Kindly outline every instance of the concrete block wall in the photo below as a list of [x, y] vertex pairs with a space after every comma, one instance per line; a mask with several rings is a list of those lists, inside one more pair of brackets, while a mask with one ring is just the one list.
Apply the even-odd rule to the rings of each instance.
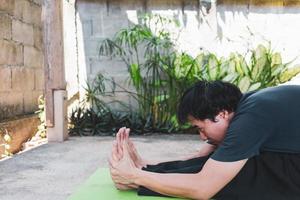
[[[124, 78], [127, 76], [126, 67], [120, 60], [116, 59], [112, 61], [107, 58], [99, 58], [98, 53], [100, 43], [103, 39], [110, 38], [119, 30], [122, 28], [126, 28], [130, 25], [130, 21], [128, 20], [125, 8], [116, 1], [110, 1], [109, 9], [107, 7], [105, 1], [99, 1], [78, 1], [77, 5], [79, 18], [82, 25], [82, 30], [79, 29], [78, 32], [82, 34], [83, 40], [82, 42], [84, 47], [83, 53], [85, 58], [87, 79], [90, 80], [99, 72], [105, 73], [116, 78], [120, 76]], [[129, 6], [135, 6], [135, 10], [140, 8], [142, 4], [134, 4], [135, 1], [127, 1]]]
[[[126, 80], [128, 80], [128, 73], [126, 65], [119, 59], [111, 59], [104, 57], [99, 58], [99, 45], [102, 40], [113, 37], [116, 32], [122, 28], [128, 27], [132, 22], [128, 19], [126, 11], [129, 8], [142, 9], [142, 2], [132, 0], [130, 1], [126, 1], [126, 5], [117, 1], [109, 1], [109, 7], [107, 7], [105, 0], [91, 0], [85, 1], [79, 0], [77, 3], [77, 30], [79, 61], [79, 68], [80, 72], [83, 76], [80, 81], [80, 87], [83, 87], [86, 83], [86, 81], [91, 82], [99, 72], [107, 77], [111, 77], [119, 84], [130, 90], [134, 90], [132, 88], [126, 87]], [[117, 99], [125, 102], [132, 101], [129, 96], [123, 93], [117, 95]], [[105, 98], [104, 100], [109, 101], [114, 99]], [[118, 107], [117, 103], [114, 107]]]
[[[205, 0], [198, 1], [176, 0], [115, 0], [111, 1], [101, 0], [77, 0], [77, 29], [79, 60], [79, 68], [85, 69], [85, 79], [90, 81], [98, 72], [113, 77], [120, 84], [125, 85], [125, 81], [128, 77], [128, 73], [126, 67], [120, 60], [116, 59], [112, 60], [98, 56], [99, 44], [104, 38], [112, 38], [117, 31], [129, 25], [137, 22], [137, 13], [145, 11], [162, 15], [162, 16], [173, 17], [181, 22], [181, 26], [175, 34], [179, 34], [177, 45], [178, 50], [187, 52], [195, 57], [203, 48], [216, 53], [220, 56], [227, 56], [231, 52], [237, 52], [244, 53], [247, 49], [256, 47], [259, 44], [266, 44], [270, 40], [273, 50], [282, 52], [283, 61], [287, 62], [295, 58], [300, 55], [300, 48], [298, 43], [300, 32], [300, 5], [291, 0], [281, 0], [265, 1], [243, 0], [239, 1], [233, 0], [213, 0], [209, 1]], [[294, 79], [296, 84], [300, 84], [300, 75], [299, 78]], [[126, 99], [123, 95], [119, 99]], [[295, 62], [300, 63], [299, 59]], [[176, 30], [169, 28], [175, 32]]]
[[43, 50], [42, 25], [41, 17], [42, 7], [42, 0], [0, 0], [0, 120], [23, 114], [32, 113], [38, 109], [38, 104], [37, 100], [40, 95], [44, 93], [44, 79], [43, 56], [42, 48]]

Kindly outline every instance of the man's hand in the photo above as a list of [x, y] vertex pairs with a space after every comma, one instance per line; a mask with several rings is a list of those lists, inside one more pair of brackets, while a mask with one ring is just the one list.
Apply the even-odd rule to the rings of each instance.
[[134, 178], [136, 173], [138, 169], [135, 165], [131, 158], [129, 153], [129, 149], [128, 140], [126, 139], [122, 141], [122, 143], [123, 157], [118, 161], [114, 159], [110, 159], [109, 161], [110, 165], [110, 170], [112, 178], [116, 184], [127, 185], [135, 185], [134, 182]]
[[129, 137], [130, 129], [125, 127], [124, 127], [120, 129], [117, 134], [116, 137], [118, 147], [118, 151], [122, 156], [123, 154], [123, 149], [122, 145], [123, 141], [126, 141], [128, 144], [128, 151], [131, 158], [137, 168], [141, 169], [142, 167], [146, 166], [146, 163], [141, 157], [137, 151], [137, 150], [133, 142], [131, 141]]
[[[124, 132], [128, 132], [127, 133], [127, 139], [129, 135], [129, 129], [126, 131], [126, 128], [124, 127], [119, 130], [116, 136], [116, 139], [113, 144], [111, 155], [110, 159], [109, 157], [110, 162], [119, 162], [123, 157], [123, 149], [122, 144], [123, 142], [126, 138], [126, 133]], [[115, 187], [120, 190], [128, 190], [133, 189], [138, 187], [137, 185], [131, 184], [124, 184], [116, 183], [115, 179], [116, 178], [111, 175], [112, 179], [115, 184]]]

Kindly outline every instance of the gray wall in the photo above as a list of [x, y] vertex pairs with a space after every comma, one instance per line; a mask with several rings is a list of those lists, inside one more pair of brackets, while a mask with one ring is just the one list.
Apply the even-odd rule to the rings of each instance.
[[44, 79], [42, 43], [41, 0], [1, 0], [0, 3], [0, 84], [0, 120], [6, 118], [26, 113], [32, 113], [38, 109], [38, 105], [37, 100], [39, 95], [43, 94], [44, 84]]

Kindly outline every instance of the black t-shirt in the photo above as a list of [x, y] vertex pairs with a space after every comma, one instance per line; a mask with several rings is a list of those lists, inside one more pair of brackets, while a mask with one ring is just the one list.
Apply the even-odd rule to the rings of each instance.
[[212, 154], [211, 158], [218, 161], [231, 162], [249, 158], [259, 154], [264, 151], [291, 153], [300, 153], [300, 86], [294, 85], [284, 85], [260, 90], [256, 92], [245, 93], [240, 101], [234, 116], [231, 121], [224, 139], [216, 151]]

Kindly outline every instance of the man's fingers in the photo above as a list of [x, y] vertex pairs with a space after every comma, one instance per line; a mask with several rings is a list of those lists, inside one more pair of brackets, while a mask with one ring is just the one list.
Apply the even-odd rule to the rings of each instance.
[[115, 149], [116, 155], [119, 161], [122, 157], [123, 155], [123, 149], [120, 153], [120, 150], [118, 148], [117, 142], [114, 147]]
[[126, 128], [125, 132], [124, 136], [125, 134], [125, 138], [124, 138], [127, 142], [129, 140], [129, 136], [130, 130], [129, 128]]
[[128, 143], [129, 144], [130, 152], [137, 153], [137, 150], [134, 144], [130, 139]]
[[108, 162], [111, 169], [115, 169], [117, 164], [116, 160], [115, 162], [111, 157], [109, 159], [108, 157]]
[[123, 131], [123, 127], [119, 129], [116, 135], [116, 138], [118, 144], [120, 141], [121, 134]]
[[126, 141], [127, 141], [129, 137], [130, 129], [125, 127], [123, 127], [124, 129], [122, 133], [120, 134], [121, 136], [121, 142]]
[[120, 138], [121, 128], [120, 128], [116, 135], [116, 139], [117, 151], [118, 153], [122, 153], [120, 151], [119, 144], [120, 146]]
[[129, 150], [130, 152], [129, 148], [128, 143], [124, 141], [122, 147], [123, 145], [123, 152], [124, 158], [126, 156], [128, 158], [130, 158]]
[[111, 154], [111, 159], [116, 161], [120, 161], [119, 160], [117, 156], [117, 153], [116, 155], [113, 151]]
[[119, 152], [118, 151], [117, 145], [115, 141], [113, 144], [111, 155], [111, 157], [116, 161], [118, 161], [122, 158]]
[[126, 127], [121, 127], [123, 128], [120, 128], [116, 136], [117, 142], [119, 144], [121, 144], [122, 140], [121, 142], [123, 133], [126, 129]]
[[123, 152], [122, 145], [123, 141], [122, 137], [123, 133], [124, 132], [126, 128], [125, 127], [121, 127], [123, 128], [120, 128], [117, 134], [117, 145], [119, 154], [121, 154], [122, 156]]
[[126, 142], [127, 142], [127, 140], [129, 133], [130, 129], [129, 129], [125, 127], [123, 127], [122, 130], [119, 135], [120, 135], [119, 138], [119, 142], [120, 140], [119, 145], [119, 151], [122, 151], [122, 155], [124, 150], [123, 147], [123, 143]]
[[122, 134], [122, 146], [123, 148], [123, 143], [126, 142], [127, 144], [127, 140], [128, 136], [127, 136], [129, 133], [129, 129], [125, 127], [125, 128]]

